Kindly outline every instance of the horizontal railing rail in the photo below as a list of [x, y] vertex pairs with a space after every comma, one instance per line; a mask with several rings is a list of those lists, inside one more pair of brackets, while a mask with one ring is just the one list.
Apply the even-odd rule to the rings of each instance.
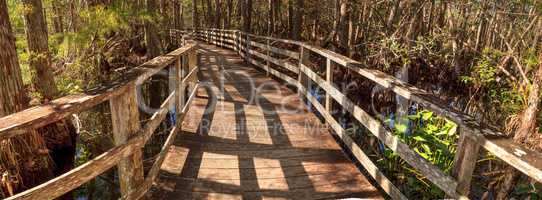
[[[117, 80], [85, 93], [66, 96], [55, 100], [45, 105], [33, 107], [0, 119], [0, 141], [27, 133], [29, 130], [36, 129], [89, 109], [108, 100], [110, 105], [115, 147], [68, 172], [44, 183], [6, 199], [55, 199], [73, 190], [115, 166], [118, 166], [120, 187], [123, 199], [137, 199], [141, 197], [149, 190], [156, 178], [170, 146], [181, 128], [181, 124], [195, 96], [199, 84], [197, 76], [197, 52], [198, 46], [195, 41], [188, 41], [186, 37], [182, 41], [184, 46], [165, 55], [159, 56], [137, 67], [131, 69]], [[174, 75], [169, 77], [169, 81], [173, 81], [176, 86], [163, 103], [144, 125], [140, 127], [136, 87], [171, 64], [170, 70]], [[141, 150], [173, 107], [176, 111], [176, 121], [160, 151], [147, 176], [143, 178], [143, 171]]]
[[[347, 135], [345, 130], [331, 115], [331, 101], [335, 100], [359, 122], [365, 126], [371, 133], [442, 190], [449, 196], [455, 198], [467, 198], [470, 191], [470, 185], [480, 149], [484, 149], [535, 180], [542, 182], [542, 154], [523, 147], [515, 143], [496, 128], [479, 122], [475, 118], [449, 106], [430, 93], [410, 85], [392, 76], [377, 70], [367, 68], [357, 61], [331, 51], [302, 42], [255, 35], [236, 30], [207, 29], [194, 31], [196, 39], [234, 50], [247, 61], [286, 82], [297, 87], [304, 96], [319, 112], [334, 131], [342, 140], [368, 172], [393, 199], [407, 199], [378, 168], [352, 139]], [[458, 124], [460, 132], [457, 150], [454, 160], [454, 167], [450, 176], [419, 155], [390, 131], [378, 120], [365, 111], [333, 85], [333, 70], [337, 67], [342, 67], [358, 74], [387, 89], [436, 113]], [[326, 58], [325, 79], [308, 67], [310, 51]], [[307, 90], [309, 82], [314, 82], [327, 93], [324, 106]], [[276, 47], [277, 42], [292, 48], [288, 49]], [[291, 72], [297, 76], [289, 75], [286, 71]], [[277, 58], [278, 54], [287, 58]], [[273, 64], [283, 69], [273, 68]]]

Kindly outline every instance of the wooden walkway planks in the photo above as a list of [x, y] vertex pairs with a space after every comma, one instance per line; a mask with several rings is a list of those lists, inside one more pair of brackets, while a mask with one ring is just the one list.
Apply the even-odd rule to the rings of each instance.
[[199, 63], [201, 67], [200, 72], [201, 87], [183, 124], [183, 130], [169, 151], [156, 184], [147, 195], [152, 199], [323, 199], [351, 197], [368, 198], [382, 198], [377, 189], [369, 183], [366, 179], [344, 154], [339, 146], [324, 126], [312, 113], [308, 112], [296, 93], [252, 67], [245, 64], [234, 52], [206, 45], [201, 45]]

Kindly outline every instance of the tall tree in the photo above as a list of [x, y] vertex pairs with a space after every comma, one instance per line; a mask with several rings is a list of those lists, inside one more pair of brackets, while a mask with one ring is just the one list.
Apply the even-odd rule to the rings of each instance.
[[52, 6], [53, 20], [53, 24], [54, 32], [56, 33], [60, 33], [64, 32], [63, 10], [61, 9], [63, 8], [62, 1], [52, 1]]
[[339, 44], [343, 51], [345, 51], [341, 53], [347, 53], [349, 48], [348, 46], [349, 40], [348, 34], [349, 30], [348, 19], [349, 21], [351, 10], [350, 6], [350, 1], [348, 0], [339, 0], [339, 13], [340, 15], [338, 21], [338, 34]]
[[[540, 96], [542, 85], [542, 51], [539, 56], [539, 65], [534, 76], [533, 82], [529, 87], [530, 90], [527, 98], [527, 102], [526, 106], [522, 112], [518, 129], [514, 136], [514, 140], [518, 143], [525, 143], [536, 147], [533, 147], [542, 149], [542, 144], [534, 139], [538, 133], [538, 128], [539, 124], [537, 118], [539, 114]], [[517, 185], [522, 173], [513, 167], [511, 166], [506, 166], [506, 172], [503, 184], [497, 193], [496, 199], [507, 199], [509, 195]]]
[[208, 27], [208, 28], [212, 26], [213, 22], [213, 17], [212, 12], [213, 14], [213, 8], [211, 0], [206, 0], [206, 16], [207, 16], [205, 21], [206, 23], [206, 27]]
[[[15, 180], [9, 179], [0, 186], [0, 190], [7, 191], [9, 196], [24, 189], [22, 186], [30, 187], [36, 185], [52, 176], [49, 169], [50, 163], [42, 159], [45, 155], [39, 151], [46, 148], [42, 137], [35, 131], [29, 131], [29, 133], [6, 140], [0, 141], [0, 157], [4, 162], [0, 162], [0, 173], [9, 177], [14, 177]], [[21, 71], [16, 50], [15, 40], [9, 20], [7, 4], [5, 0], [0, 0], [0, 46], [2, 49], [0, 52], [0, 117], [2, 117], [26, 109], [29, 101], [23, 84]]]
[[[156, 15], [156, 4], [155, 0], [146, 0], [147, 6], [147, 12], [152, 16], [150, 20], [145, 21], [145, 40], [147, 48], [147, 57], [151, 59], [160, 55], [161, 53], [161, 46], [157, 28], [155, 26], [155, 22], [158, 17]], [[153, 108], [158, 108], [161, 103], [161, 98], [162, 90], [160, 82], [157, 80], [161, 79], [157, 76], [154, 76], [151, 81], [150, 88], [151, 93], [150, 96], [150, 106]]]
[[221, 16], [221, 11], [222, 7], [221, 2], [220, 0], [215, 0], [215, 7], [216, 9], [214, 19], [214, 27], [217, 28], [221, 28], [221, 22], [220, 24]]
[[194, 30], [196, 30], [200, 28], [199, 21], [198, 5], [198, 1], [197, 0], [193, 0], [192, 3], [193, 4], [192, 13], [193, 23], [192, 25]]
[[292, 39], [297, 40], [301, 40], [301, 36], [303, 28], [304, 5], [304, 0], [295, 0], [294, 12], [292, 13], [294, 14], [292, 19], [293, 21], [292, 25], [291, 34]]
[[244, 2], [244, 6], [243, 11], [244, 15], [243, 20], [243, 31], [248, 33], [252, 33], [252, 0], [243, 0]]
[[232, 17], [233, 13], [233, 0], [227, 0], [227, 10], [225, 22], [224, 27], [225, 29], [229, 29], [231, 26]]
[[[51, 60], [51, 55], [48, 48], [48, 32], [42, 2], [41, 0], [23, 0], [23, 5], [28, 9], [24, 14], [27, 43], [28, 43], [28, 52], [30, 52], [30, 67], [36, 72], [33, 76], [33, 84], [38, 91], [43, 97], [45, 101], [49, 101], [59, 96], [59, 92], [55, 83]], [[71, 123], [67, 120], [61, 120], [60, 122], [51, 124], [37, 130], [45, 137], [47, 146], [54, 163], [55, 163], [53, 171], [56, 176], [60, 175], [73, 169], [75, 162], [76, 134]], [[70, 193], [63, 198], [70, 198]]]
[[173, 2], [174, 10], [173, 8], [174, 18], [174, 28], [179, 30], [184, 28], [183, 13], [183, 4], [179, 1], [181, 0], [174, 0]]
[[276, 0], [268, 0], [268, 5], [269, 9], [268, 16], [268, 28], [267, 26], [268, 35], [270, 36], [274, 35], [275, 31], [274, 29], [275, 27], [275, 22], [276, 8], [275, 6]]
[[34, 86], [43, 96], [47, 100], [52, 100], [58, 93], [54, 80], [54, 73], [51, 67], [51, 56], [48, 47], [48, 40], [47, 25], [44, 16], [43, 8], [41, 0], [23, 0], [24, 7], [28, 8], [24, 15], [26, 32], [26, 36], [28, 44], [28, 48], [30, 55], [30, 65], [36, 73], [33, 77]]

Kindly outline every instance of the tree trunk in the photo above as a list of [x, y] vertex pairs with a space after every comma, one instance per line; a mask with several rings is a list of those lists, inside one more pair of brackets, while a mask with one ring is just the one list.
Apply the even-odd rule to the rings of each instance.
[[227, 0], [227, 12], [225, 22], [224, 28], [226, 29], [230, 29], [231, 25], [232, 18], [233, 12], [232, 14], [233, 10], [233, 0]]
[[[35, 131], [31, 131], [23, 135], [0, 141], [0, 157], [5, 158], [6, 162], [0, 162], [0, 174], [8, 174], [9, 180], [0, 186], [0, 190], [6, 191], [5, 195], [12, 195], [23, 190], [36, 185], [52, 177], [50, 169], [50, 164], [43, 138]], [[27, 108], [29, 99], [24, 88], [15, 43], [15, 38], [13, 34], [9, 20], [7, 4], [5, 0], [0, 0], [0, 45], [2, 49], [0, 53], [0, 118], [16, 112], [21, 111]]]
[[56, 33], [60, 33], [64, 32], [63, 16], [63, 12], [62, 10], [63, 6], [60, 4], [63, 4], [59, 1], [52, 1], [53, 20], [53, 25], [55, 34]]
[[349, 24], [350, 10], [350, 4], [349, 0], [340, 0], [340, 12], [339, 10], [340, 16], [338, 22], [338, 31], [337, 33], [339, 37], [338, 38], [340, 47], [344, 51], [340, 53], [347, 53], [348, 51], [349, 38], [348, 36]]
[[180, 28], [181, 30], [181, 13], [182, 8], [181, 4], [179, 0], [174, 0], [173, 3], [173, 8], [174, 28], [179, 30]]
[[[152, 21], [147, 20], [145, 27], [145, 37], [147, 48], [147, 56], [149, 60], [160, 55], [161, 53], [161, 46], [159, 38], [157, 33], [157, 29]], [[150, 107], [154, 108], [158, 108], [161, 104], [161, 100], [162, 90], [160, 83], [160, 78], [157, 76], [153, 76], [151, 80], [150, 86], [149, 91], [150, 89]], [[153, 19], [156, 19], [156, 7], [155, 0], [147, 0], [147, 12], [151, 15]]]
[[194, 30], [198, 30], [200, 28], [199, 21], [199, 16], [197, 2], [198, 2], [197, 0], [193, 0], [192, 5], [193, 3], [193, 11], [192, 9], [193, 20], [192, 25]]
[[[540, 63], [537, 71], [534, 77], [529, 93], [527, 100], [527, 107], [523, 110], [520, 121], [519, 127], [514, 136], [514, 141], [518, 143], [528, 144], [528, 145], [541, 147], [539, 141], [530, 141], [530, 139], [538, 133], [538, 129], [537, 116], [539, 112], [538, 108], [540, 104], [540, 89], [542, 86], [542, 53], [540, 53], [539, 58]], [[510, 166], [507, 166], [505, 179], [497, 194], [497, 199], [507, 199], [509, 194], [513, 191], [517, 184], [522, 173]]]
[[287, 20], [288, 24], [287, 23], [288, 31], [288, 36], [291, 37], [292, 37], [293, 28], [294, 14], [294, 8], [293, 1], [295, 0], [287, 0], [288, 2], [287, 7], [288, 5], [288, 16]]
[[301, 38], [303, 27], [304, 6], [304, 0], [296, 0], [295, 4], [293, 20], [291, 36], [293, 40], [301, 40]]
[[216, 9], [215, 14], [215, 18], [214, 22], [215, 28], [219, 28], [220, 30], [221, 26], [221, 22], [220, 24], [221, 16], [221, 1], [219, 0], [215, 0], [215, 7]]
[[30, 53], [29, 66], [35, 71], [35, 75], [33, 77], [34, 86], [46, 101], [52, 100], [58, 93], [54, 80], [54, 73], [51, 67], [51, 56], [48, 49], [48, 40], [47, 25], [44, 16], [43, 8], [41, 0], [23, 0], [24, 6], [30, 8], [24, 15], [26, 34], [28, 45], [28, 50]]
[[[51, 67], [51, 56], [48, 47], [48, 39], [47, 26], [44, 14], [41, 0], [24, 0], [23, 3], [25, 7], [31, 8], [24, 14], [26, 34], [28, 45], [28, 52], [30, 52], [30, 67], [36, 72], [33, 77], [33, 84], [46, 102], [52, 100], [59, 95], [58, 90], [54, 81], [54, 73]], [[53, 172], [56, 177], [73, 169], [75, 162], [76, 138], [77, 136], [71, 124], [66, 120], [61, 120], [60, 122], [51, 124], [39, 129], [39, 131], [46, 139], [48, 148], [55, 165]], [[72, 199], [70, 192], [61, 199]]]
[[213, 22], [213, 14], [212, 16], [213, 9], [211, 0], [206, 0], [207, 6], [207, 13], [206, 11], [207, 15], [206, 24], [207, 26], [205, 27], [211, 27]]
[[243, 29], [243, 31], [248, 33], [252, 33], [252, 19], [251, 21], [252, 15], [252, 0], [244, 0], [245, 4], [244, 9]]
[[268, 0], [268, 6], [269, 10], [268, 15], [268, 24], [267, 31], [268, 36], [273, 36], [274, 34], [274, 29], [273, 31], [275, 24], [274, 26], [275, 20], [275, 5], [274, 7], [275, 0]]

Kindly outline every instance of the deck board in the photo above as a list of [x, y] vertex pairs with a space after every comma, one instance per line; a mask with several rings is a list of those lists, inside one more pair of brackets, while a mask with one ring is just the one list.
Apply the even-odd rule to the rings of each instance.
[[245, 63], [234, 52], [203, 44], [199, 53], [200, 71], [198, 75], [202, 85], [184, 122], [182, 130], [173, 145], [169, 150], [156, 183], [147, 195], [151, 199], [328, 199], [354, 197], [382, 199], [381, 194], [364, 176], [346, 156], [329, 132], [314, 114], [309, 112], [296, 93], [285, 86]]

